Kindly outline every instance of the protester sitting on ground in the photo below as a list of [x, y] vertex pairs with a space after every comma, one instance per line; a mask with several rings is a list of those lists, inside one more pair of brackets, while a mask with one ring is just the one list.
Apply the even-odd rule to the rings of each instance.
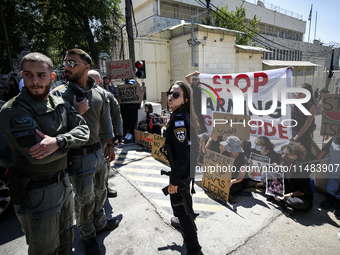
[[[295, 209], [297, 210], [306, 211], [312, 208], [313, 193], [310, 180], [308, 173], [303, 170], [303, 167], [300, 171], [300, 162], [305, 160], [307, 153], [304, 147], [299, 143], [295, 142], [291, 142], [283, 146], [282, 147], [282, 166], [287, 168], [284, 174], [284, 181], [285, 193], [283, 201], [275, 195], [275, 200], [279, 201], [281, 206], [287, 209], [288, 213], [293, 214]], [[299, 169], [299, 171], [294, 171], [294, 169]]]
[[[311, 151], [311, 146], [312, 142], [313, 132], [315, 128], [315, 115], [317, 107], [314, 101], [312, 86], [307, 83], [303, 83], [298, 87], [306, 89], [310, 92], [311, 99], [306, 103], [301, 104], [312, 114], [307, 117], [295, 104], [292, 113], [292, 119], [296, 120], [297, 125], [293, 126], [292, 130], [293, 136], [290, 141], [294, 142], [298, 142], [302, 144], [305, 148], [307, 152], [307, 156], [306, 161], [310, 160], [312, 156]], [[297, 97], [294, 93], [293, 96], [295, 98], [305, 98], [306, 94], [298, 92]]]
[[[203, 154], [205, 154], [207, 148], [208, 149], [218, 153], [220, 152], [220, 142], [224, 141], [223, 140], [222, 136], [220, 136], [212, 134], [212, 132], [211, 130], [210, 137], [205, 145], [205, 146], [202, 146], [202, 150]], [[203, 144], [204, 145], [205, 141], [203, 140], [202, 142]]]
[[152, 104], [145, 104], [146, 120], [139, 123], [138, 129], [146, 131], [152, 134], [157, 134], [161, 135], [161, 124], [160, 126], [161, 121], [161, 117], [157, 114], [153, 112], [153, 108]]
[[242, 142], [238, 137], [234, 136], [230, 136], [224, 141], [220, 142], [220, 144], [224, 146], [224, 150], [221, 154], [232, 158], [235, 160], [233, 166], [235, 166], [235, 171], [232, 172], [231, 180], [229, 181], [229, 185], [230, 189], [229, 194], [233, 194], [238, 192], [240, 191], [247, 186], [248, 180], [249, 179], [245, 176], [246, 172], [246, 167], [244, 167], [248, 164], [247, 159], [241, 146]]
[[146, 119], [141, 121], [138, 123], [138, 128], [136, 129], [143, 131], [147, 131], [148, 122], [147, 121], [149, 117], [148, 116], [150, 112], [150, 108], [152, 113], [153, 109], [153, 108], [151, 104], [145, 104], [145, 107]]
[[329, 179], [327, 183], [327, 190], [328, 196], [326, 200], [321, 203], [321, 207], [328, 210], [329, 209], [335, 204], [335, 208], [334, 213], [336, 216], [340, 216], [340, 190], [339, 192], [340, 184], [340, 171], [334, 171], [336, 168], [336, 164], [340, 165], [340, 138], [333, 138], [333, 139], [329, 152], [330, 156], [329, 175]]
[[20, 92], [18, 83], [14, 77], [9, 75], [9, 76], [4, 85], [5, 90], [3, 96], [3, 101], [7, 102], [8, 101], [19, 94]]
[[[270, 164], [280, 164], [280, 158], [279, 154], [274, 151], [274, 144], [272, 143], [271, 142], [269, 138], [265, 136], [261, 136], [256, 139], [255, 143], [255, 147], [251, 152], [265, 156], [269, 158], [270, 160]], [[248, 185], [249, 186], [257, 188], [260, 187], [265, 187], [265, 183], [261, 182], [249, 182]], [[252, 160], [248, 158], [248, 163], [252, 165]]]

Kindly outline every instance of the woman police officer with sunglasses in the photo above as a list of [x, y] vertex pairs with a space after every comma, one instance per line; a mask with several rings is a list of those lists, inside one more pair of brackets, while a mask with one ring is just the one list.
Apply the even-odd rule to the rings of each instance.
[[[181, 180], [185, 178], [190, 179], [190, 126], [193, 127], [191, 137], [192, 141], [197, 136], [197, 132], [199, 125], [195, 114], [193, 110], [192, 101], [190, 93], [190, 88], [183, 82], [178, 81], [172, 85], [167, 93], [168, 95], [168, 106], [173, 110], [166, 131], [166, 142], [169, 146], [173, 156], [174, 167], [171, 171], [170, 183], [168, 187], [168, 191], [170, 194], [170, 199], [174, 214], [179, 220], [182, 229], [187, 251], [187, 254], [194, 255], [202, 254], [194, 224], [191, 220], [190, 216], [186, 214], [185, 209], [183, 205], [178, 205], [182, 201], [180, 192], [178, 186]], [[190, 205], [192, 208], [192, 200], [190, 195]], [[187, 187], [189, 191], [189, 181]], [[190, 113], [192, 114], [190, 120]]]

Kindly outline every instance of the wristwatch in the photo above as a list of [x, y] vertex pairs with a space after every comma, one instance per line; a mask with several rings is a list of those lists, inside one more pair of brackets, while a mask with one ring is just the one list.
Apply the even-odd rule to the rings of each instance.
[[57, 143], [57, 145], [60, 147], [58, 148], [64, 149], [62, 148], [66, 147], [66, 139], [64, 137], [58, 136], [56, 137]]

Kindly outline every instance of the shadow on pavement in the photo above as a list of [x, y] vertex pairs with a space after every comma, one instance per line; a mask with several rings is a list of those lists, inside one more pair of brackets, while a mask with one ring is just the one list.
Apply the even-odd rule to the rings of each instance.
[[14, 240], [20, 237], [24, 236], [20, 223], [15, 214], [14, 209], [15, 208], [11, 208], [6, 215], [1, 215], [0, 224], [1, 224], [0, 239], [0, 245], [2, 245], [6, 243]]
[[185, 254], [186, 252], [186, 251], [184, 247], [184, 245], [177, 245], [176, 243], [172, 243], [172, 245], [168, 245], [163, 247], [159, 247], [158, 250], [160, 252], [168, 250], [181, 252], [181, 254]]

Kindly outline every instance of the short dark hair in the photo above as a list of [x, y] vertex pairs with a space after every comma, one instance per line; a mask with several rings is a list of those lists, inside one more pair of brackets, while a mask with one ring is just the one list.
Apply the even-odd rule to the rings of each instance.
[[265, 136], [261, 136], [257, 138], [257, 141], [260, 141], [258, 142], [262, 145], [260, 146], [265, 146], [267, 150], [273, 150], [274, 148], [274, 144], [272, 143], [271, 142], [269, 138]]
[[85, 61], [87, 64], [91, 65], [92, 61], [92, 60], [89, 54], [84, 51], [80, 49], [78, 49], [74, 48], [76, 49], [71, 49], [66, 51], [66, 55], [79, 55], [81, 59]]
[[39, 62], [46, 63], [48, 66], [48, 68], [51, 72], [53, 69], [53, 63], [51, 59], [45, 55], [41, 53], [37, 52], [33, 52], [24, 56], [21, 61], [21, 70], [23, 67], [23, 63], [27, 61], [30, 62]]

